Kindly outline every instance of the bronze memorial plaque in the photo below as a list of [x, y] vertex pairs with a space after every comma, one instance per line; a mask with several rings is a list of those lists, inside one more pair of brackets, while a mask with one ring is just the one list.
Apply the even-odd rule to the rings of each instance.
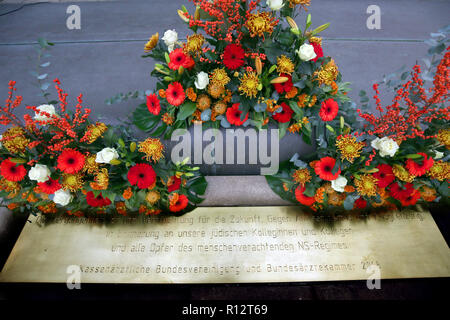
[[109, 223], [83, 218], [77, 219], [59, 218], [51, 223], [42, 224], [42, 218], [31, 217], [32, 223], [27, 223], [0, 275], [1, 282], [66, 282], [69, 274], [75, 270], [79, 273], [81, 283], [234, 283], [351, 280], [368, 279], [374, 270], [379, 270], [381, 278], [450, 277], [450, 251], [429, 212], [418, 210], [373, 215], [366, 218], [352, 216], [332, 222], [320, 221], [294, 207], [213, 207], [199, 209], [180, 217], [148, 217], [139, 219], [117, 219]]

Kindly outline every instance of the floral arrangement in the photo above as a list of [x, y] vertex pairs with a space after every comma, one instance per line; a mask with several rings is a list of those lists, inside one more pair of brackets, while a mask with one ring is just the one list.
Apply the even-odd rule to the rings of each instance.
[[379, 84], [373, 85], [377, 115], [357, 110], [362, 123], [354, 122], [349, 123], [341, 116], [340, 121], [327, 124], [323, 133], [318, 135], [316, 152], [305, 162], [296, 155], [289, 161], [282, 164], [279, 173], [274, 176], [268, 176], [267, 180], [273, 190], [283, 198], [316, 211], [331, 208], [334, 212], [342, 210], [361, 210], [377, 208], [392, 209], [414, 205], [418, 203], [428, 204], [441, 201], [448, 203], [450, 171], [450, 129], [449, 125], [450, 113], [449, 103], [450, 55], [450, 46], [437, 66], [432, 87], [427, 90], [421, 77], [421, 66], [415, 65], [409, 79], [405, 77], [406, 82], [398, 86], [392, 104], [383, 107], [379, 98]]
[[192, 168], [186, 165], [186, 161], [174, 164], [164, 161], [163, 144], [158, 139], [150, 138], [140, 142], [134, 141], [125, 128], [108, 126], [101, 122], [91, 123], [89, 118], [91, 110], [82, 106], [82, 95], [78, 96], [75, 112], [71, 113], [68, 108], [67, 95], [60, 87], [60, 81], [54, 80], [59, 99], [59, 112], [54, 105], [27, 106], [35, 115], [25, 114], [22, 120], [13, 113], [23, 100], [21, 96], [13, 96], [16, 90], [14, 80], [9, 83], [9, 94], [5, 105], [0, 108], [0, 124], [7, 126], [0, 140], [0, 189], [1, 205], [15, 211], [50, 214], [60, 213], [77, 216], [88, 215], [130, 215], [135, 214], [156, 215], [162, 213], [180, 214], [190, 211], [203, 200], [198, 196], [204, 194], [207, 184], [196, 168]]
[[197, 9], [191, 15], [184, 6], [177, 13], [193, 32], [185, 41], [179, 40], [176, 30], [167, 30], [161, 40], [158, 33], [153, 35], [145, 46], [145, 57], [154, 58], [157, 62], [152, 74], [158, 81], [155, 92], [146, 94], [146, 103], [141, 104], [134, 113], [134, 122], [137, 127], [157, 137], [165, 133], [167, 138], [176, 129], [189, 127], [192, 123], [201, 123], [206, 127], [254, 126], [265, 129], [271, 121], [279, 127], [281, 138], [287, 131], [301, 134], [305, 141], [310, 142], [313, 134], [311, 124], [321, 120], [330, 121], [337, 116], [340, 104], [340, 112], [343, 116], [351, 104], [346, 96], [348, 83], [341, 83], [341, 76], [335, 61], [323, 54], [322, 39], [316, 36], [327, 28], [328, 24], [312, 29], [311, 15], [306, 15], [306, 24], [302, 31], [293, 19], [310, 6], [310, 0], [271, 0], [264, 2], [257, 0], [248, 1], [236, 0], [191, 0]]

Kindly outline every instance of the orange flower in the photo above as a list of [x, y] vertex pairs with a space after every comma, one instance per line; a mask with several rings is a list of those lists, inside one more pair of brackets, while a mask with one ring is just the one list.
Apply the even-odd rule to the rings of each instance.
[[12, 211], [13, 210], [19, 207], [19, 204], [17, 203], [12, 203], [8, 204], [7, 208]]
[[344, 191], [348, 193], [352, 193], [355, 192], [355, 188], [353, 186], [347, 185], [344, 187]]
[[319, 203], [323, 203], [324, 199], [325, 189], [324, 187], [319, 187], [316, 191], [316, 193], [314, 197], [315, 201]]
[[288, 92], [287, 92], [285, 96], [287, 98], [285, 99], [290, 99], [295, 97], [298, 93], [298, 89], [296, 87], [292, 87], [292, 89]]
[[197, 94], [195, 93], [194, 89], [190, 87], [191, 88], [188, 88], [186, 93], [189, 100], [192, 100], [190, 101], [195, 102], [197, 98]]
[[129, 200], [133, 195], [133, 193], [130, 187], [128, 187], [123, 193], [123, 198], [127, 200]]
[[126, 207], [125, 202], [116, 202], [116, 209], [117, 213], [121, 214], [121, 215], [125, 216], [127, 215], [127, 211]]
[[159, 96], [162, 98], [166, 98], [166, 94], [164, 89], [160, 89], [158, 92]]

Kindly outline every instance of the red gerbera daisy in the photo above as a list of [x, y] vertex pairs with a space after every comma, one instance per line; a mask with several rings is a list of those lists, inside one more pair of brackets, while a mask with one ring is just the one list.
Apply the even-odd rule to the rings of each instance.
[[169, 55], [169, 57], [170, 61], [168, 65], [170, 69], [174, 70], [178, 70], [181, 66], [186, 69], [189, 69], [193, 67], [195, 63], [193, 59], [188, 55], [184, 53], [182, 48], [180, 48], [173, 50]]
[[156, 94], [152, 94], [147, 96], [147, 107], [150, 113], [154, 114], [152, 115], [157, 115], [160, 113], [161, 109], [160, 102]]
[[315, 164], [314, 170], [315, 168], [315, 173], [322, 179], [327, 181], [331, 181], [336, 180], [341, 172], [341, 171], [340, 167], [334, 174], [332, 173], [334, 166], [335, 168], [336, 160], [333, 158], [329, 157], [325, 157], [321, 159]]
[[305, 188], [306, 187], [301, 185], [296, 188], [295, 193], [296, 198], [300, 203], [304, 205], [309, 206], [313, 205], [315, 202], [315, 198], [313, 197], [309, 197], [304, 195]]
[[178, 212], [184, 210], [187, 206], [189, 201], [187, 197], [184, 195], [180, 194], [179, 196], [178, 194], [178, 199], [176, 203], [172, 204], [169, 206], [169, 210], [172, 212]]
[[406, 193], [403, 198], [400, 199], [401, 204], [405, 207], [415, 205], [420, 198], [421, 196], [419, 190], [413, 189], [411, 189], [413, 190], [406, 195]]
[[168, 184], [167, 185], [168, 191], [169, 193], [180, 189], [181, 183], [181, 179], [175, 176], [172, 176]]
[[153, 168], [148, 164], [136, 164], [135, 166], [131, 167], [128, 173], [127, 177], [131, 185], [137, 185], [139, 189], [144, 189], [148, 188], [155, 183], [156, 179], [156, 174]]
[[61, 186], [58, 181], [50, 178], [46, 181], [41, 183], [38, 183], [38, 186], [41, 191], [47, 194], [53, 194], [60, 189], [61, 189]]
[[280, 77], [287, 77], [288, 79], [289, 80], [283, 83], [278, 83], [274, 84], [275, 90], [280, 94], [286, 93], [291, 91], [293, 87], [292, 76], [288, 74], [280, 74]]
[[223, 56], [223, 62], [226, 67], [232, 70], [238, 69], [240, 67], [244, 65], [244, 61], [245, 55], [244, 49], [239, 45], [235, 44], [230, 44], [225, 48]]
[[395, 182], [390, 185], [389, 190], [389, 194], [394, 198], [401, 201], [403, 199], [407, 198], [414, 190], [412, 183], [408, 183], [403, 187], [402, 187], [397, 183], [399, 182]]
[[285, 123], [290, 121], [294, 112], [285, 102], [281, 103], [282, 111], [277, 113], [274, 113], [272, 117], [273, 117], [273, 119], [281, 123]]
[[393, 173], [392, 167], [389, 165], [385, 164], [381, 164], [377, 166], [378, 172], [374, 173], [373, 175], [377, 180], [377, 184], [380, 188], [384, 188], [391, 184], [395, 179], [395, 175]]
[[239, 110], [239, 103], [236, 103], [231, 106], [233, 107], [228, 108], [226, 113], [226, 117], [229, 123], [233, 125], [239, 126], [246, 122], [248, 119], [248, 112], [246, 115], [244, 119], [242, 121], [241, 118], [242, 112], [243, 111]]
[[23, 179], [26, 175], [27, 171], [23, 165], [18, 165], [8, 159], [6, 159], [1, 163], [0, 172], [1, 174], [6, 180], [11, 181], [17, 182], [23, 180]]
[[331, 98], [330, 98], [325, 101], [323, 101], [319, 113], [320, 116], [323, 121], [331, 121], [337, 116], [339, 108], [338, 103]]
[[195, 66], [195, 62], [193, 58], [192, 57], [188, 55], [186, 61], [185, 65], [183, 65], [184, 68], [190, 70]]
[[174, 82], [170, 84], [169, 85], [166, 91], [166, 98], [168, 102], [172, 105], [177, 106], [181, 105], [184, 102], [185, 98], [185, 94], [184, 90], [182, 86], [179, 82]]
[[316, 58], [312, 59], [315, 63], [319, 58], [323, 57], [323, 51], [321, 45], [319, 43], [315, 43], [309, 43], [313, 46], [315, 54], [316, 54]]
[[111, 204], [111, 200], [108, 198], [104, 198], [100, 192], [96, 198], [92, 191], [88, 191], [86, 195], [86, 202], [92, 207], [103, 207], [108, 206]]
[[417, 162], [409, 158], [406, 162], [406, 167], [411, 175], [417, 176], [421, 176], [425, 174], [433, 165], [434, 164], [434, 160], [430, 157], [428, 156], [424, 153], [420, 152], [419, 155], [423, 156], [424, 159], [419, 162]]
[[355, 200], [354, 204], [354, 208], [357, 209], [362, 209], [366, 208], [367, 204], [367, 201], [365, 200], [361, 197], [356, 200]]
[[65, 173], [72, 174], [79, 172], [83, 167], [85, 163], [85, 156], [81, 152], [71, 149], [65, 149], [57, 159], [57, 168]]

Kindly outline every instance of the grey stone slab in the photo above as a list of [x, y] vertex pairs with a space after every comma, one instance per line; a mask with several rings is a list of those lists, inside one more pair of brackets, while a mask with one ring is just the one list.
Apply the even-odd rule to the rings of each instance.
[[205, 196], [204, 195], [205, 201], [200, 205], [205, 207], [218, 206], [263, 206], [292, 205], [291, 203], [281, 199], [271, 190], [263, 176], [207, 176], [208, 186]]
[[[67, 30], [66, 25], [68, 3], [46, 3], [27, 6], [16, 12], [0, 17], [0, 43], [11, 43], [35, 41], [39, 37], [45, 37], [54, 41], [85, 41], [145, 39], [158, 30], [161, 33], [170, 28], [176, 28], [182, 35], [186, 35], [187, 30], [175, 11], [185, 4], [188, 8], [192, 8], [192, 3], [184, 0], [127, 0], [129, 1], [99, 2], [83, 2], [77, 3], [81, 9], [81, 30]], [[313, 17], [313, 26], [317, 26], [327, 22], [331, 22], [331, 27], [323, 33], [325, 37], [335, 38], [393, 39], [427, 39], [429, 34], [449, 23], [450, 2], [446, 0], [432, 0], [428, 1], [418, 0], [379, 0], [375, 2], [368, 0], [348, 0], [344, 1], [326, 0], [312, 1], [309, 11]], [[381, 12], [381, 30], [369, 30], [365, 24], [369, 16], [366, 12], [368, 6], [374, 4], [379, 5]], [[17, 8], [18, 4], [2, 4], [0, 8], [0, 13]], [[304, 25], [306, 14], [303, 13], [296, 18], [300, 26]]]

